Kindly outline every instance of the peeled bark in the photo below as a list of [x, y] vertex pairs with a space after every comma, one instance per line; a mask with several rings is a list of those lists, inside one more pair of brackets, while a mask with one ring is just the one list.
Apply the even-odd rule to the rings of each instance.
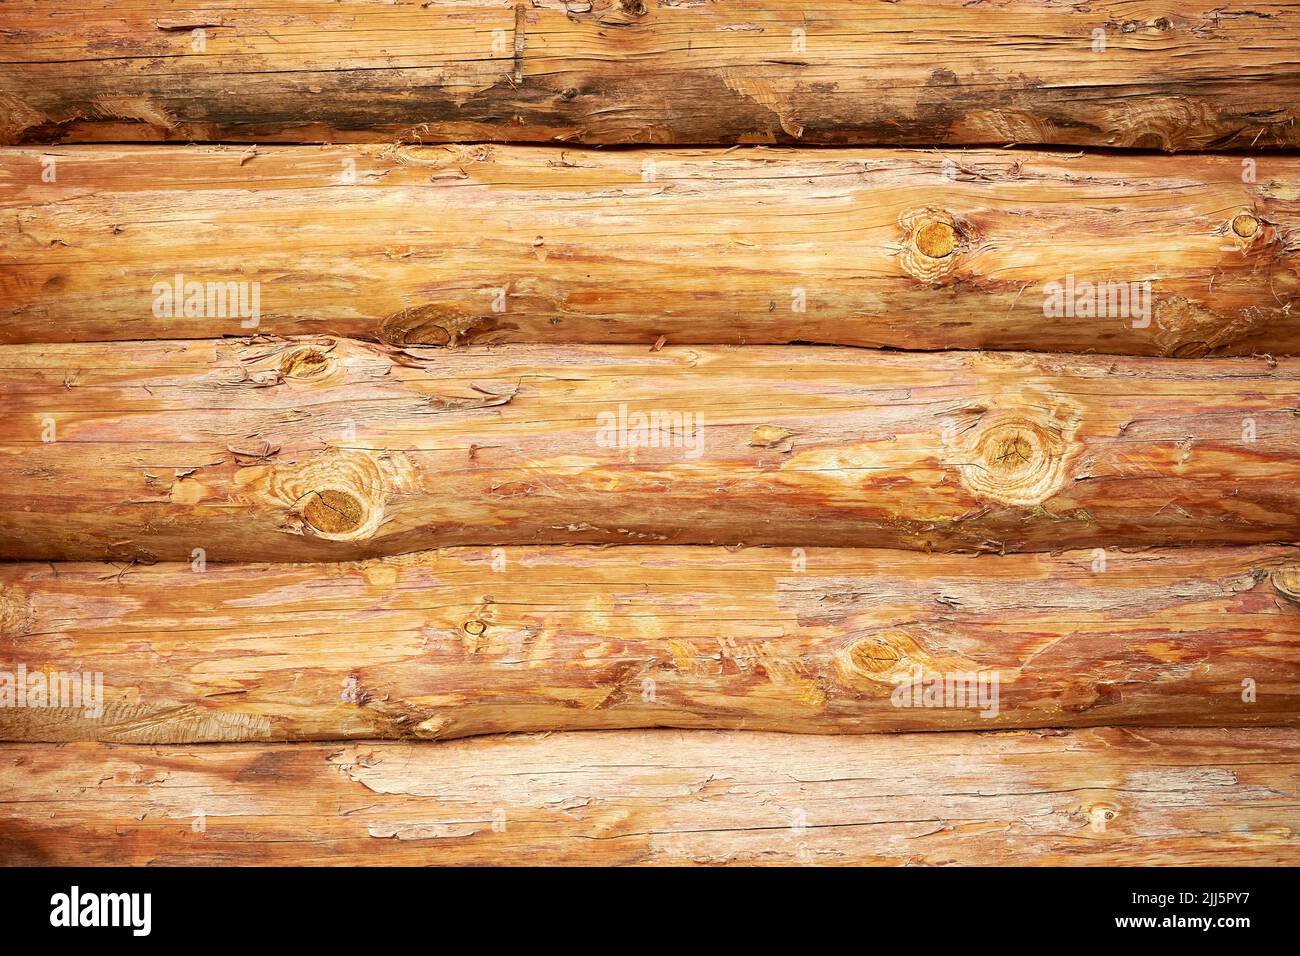
[[0, 707], [0, 740], [101, 740], [150, 743], [315, 739], [446, 738], [497, 732], [672, 727], [842, 733], [1053, 726], [1296, 724], [1300, 710], [1300, 548], [974, 557], [867, 551], [624, 547], [449, 550], [348, 565], [159, 565], [129, 569], [100, 564], [0, 564], [0, 670], [102, 676], [102, 695], [42, 697], [40, 706]]
[[1300, 734], [1293, 729], [1103, 729], [1051, 733], [927, 734], [809, 737], [756, 733], [620, 731], [432, 743], [207, 745], [160, 748], [89, 743], [0, 745], [0, 858], [17, 865], [247, 865], [708, 864], [1295, 865], [1300, 859], [1296, 794], [1300, 781]]
[[[0, 343], [221, 337], [249, 333], [344, 335], [398, 345], [520, 342], [655, 343], [825, 343], [917, 349], [980, 348], [1189, 356], [1300, 353], [1300, 160], [1289, 158], [1090, 156], [1053, 153], [778, 150], [608, 152], [480, 145], [444, 148], [97, 147], [7, 151], [0, 158]], [[248, 307], [209, 298], [239, 282]]]
[[391, 137], [417, 141], [514, 140], [607, 143], [713, 143], [718, 142], [1052, 144], [1166, 149], [1263, 148], [1300, 145], [1300, 98], [1293, 52], [1300, 46], [1300, 12], [1287, 2], [1256, 2], [1247, 10], [1226, 10], [1219, 0], [1181, 0], [1144, 11], [1120, 0], [1075, 4], [1028, 0], [981, 4], [950, 0], [895, 4], [829, 0], [811, 7], [775, 0], [720, 0], [706, 4], [628, 0], [334, 0], [199, 0], [176, 10], [141, 0], [47, 0], [29, 7], [7, 3], [0, 24], [0, 136], [5, 142], [179, 140], [327, 142]]
[[7, 418], [0, 440], [0, 558], [189, 560], [199, 548], [209, 561], [346, 560], [452, 545], [599, 543], [895, 547], [926, 550], [1046, 551], [1073, 547], [1268, 543], [1300, 539], [1300, 360], [1075, 358], [973, 353], [877, 354], [848, 349], [747, 346], [743, 349], [519, 346], [397, 350], [342, 340], [226, 341], [0, 346], [0, 390]]

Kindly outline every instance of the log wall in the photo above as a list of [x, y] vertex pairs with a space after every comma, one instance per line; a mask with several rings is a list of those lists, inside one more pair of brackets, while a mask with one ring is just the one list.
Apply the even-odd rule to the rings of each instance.
[[980, 0], [268, 0], [262, 1], [45, 0], [0, 9], [0, 864], [1021, 864], [1286, 865], [1300, 861], [1300, 67], [1300, 7], [1293, 2]]

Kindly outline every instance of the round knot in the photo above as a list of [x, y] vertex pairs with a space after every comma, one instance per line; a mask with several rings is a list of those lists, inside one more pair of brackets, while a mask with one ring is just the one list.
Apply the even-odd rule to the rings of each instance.
[[1120, 808], [1112, 803], [1100, 802], [1085, 806], [1085, 813], [1093, 830], [1099, 832], [1104, 831], [1107, 825], [1119, 815]]
[[1017, 417], [1001, 420], [978, 432], [968, 458], [961, 466], [963, 482], [974, 493], [1009, 504], [1018, 505], [1039, 504], [1056, 492], [1063, 480], [1066, 442], [1059, 433], [1030, 419]]
[[1239, 237], [1246, 239], [1251, 239], [1257, 234], [1260, 228], [1260, 221], [1252, 215], [1248, 214], [1239, 214], [1231, 222], [1232, 231]]
[[334, 489], [326, 489], [313, 492], [303, 509], [303, 517], [314, 530], [326, 536], [346, 536], [357, 530], [364, 523], [366, 510], [362, 502], [350, 492]]
[[345, 541], [364, 540], [373, 536], [382, 523], [390, 487], [403, 487], [406, 480], [402, 457], [376, 456], [364, 451], [328, 449], [304, 460], [241, 469], [239, 485], [243, 489], [280, 504], [290, 513], [285, 518], [284, 530], [297, 534], [308, 533], [328, 540]]
[[951, 224], [944, 222], [931, 222], [926, 224], [915, 233], [914, 241], [921, 254], [929, 258], [943, 258], [952, 254], [956, 249], [958, 241], [957, 233]]
[[1271, 578], [1274, 589], [1280, 594], [1292, 602], [1300, 603], [1300, 565], [1289, 565], [1276, 568], [1272, 571]]
[[924, 209], [902, 213], [899, 222], [904, 231], [904, 238], [900, 252], [900, 264], [905, 272], [922, 282], [933, 283], [944, 278], [956, 268], [961, 246], [969, 237], [968, 230], [961, 228], [950, 214], [937, 210]]

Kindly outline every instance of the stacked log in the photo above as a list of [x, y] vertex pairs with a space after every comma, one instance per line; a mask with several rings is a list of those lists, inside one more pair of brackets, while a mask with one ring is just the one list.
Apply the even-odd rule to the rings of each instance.
[[196, 549], [213, 561], [346, 560], [452, 545], [622, 543], [875, 547], [1003, 552], [1075, 547], [1261, 544], [1300, 538], [1300, 361], [1289, 358], [1176, 360], [967, 353], [875, 354], [854, 350], [782, 348], [488, 347], [398, 350], [348, 341], [257, 339], [0, 347], [0, 385], [8, 396], [9, 426], [0, 443], [0, 557], [8, 559], [190, 561]]
[[1294, 794], [1300, 782], [1300, 736], [1282, 728], [1219, 730], [1102, 728], [1074, 731], [802, 737], [747, 731], [607, 731], [425, 743], [236, 744], [160, 747], [83, 743], [57, 747], [12, 743], [0, 751], [0, 771], [12, 798], [0, 803], [0, 854], [13, 863], [40, 865], [73, 858], [86, 865], [495, 865], [504, 861], [576, 865], [1158, 865], [1281, 865], [1294, 863]]
[[0, 82], [0, 131], [6, 142], [170, 140], [248, 142], [561, 140], [591, 144], [862, 143], [914, 145], [1034, 143], [1172, 150], [1293, 147], [1300, 143], [1293, 52], [1300, 38], [1300, 12], [1283, 0], [1252, 3], [1250, 11], [1229, 11], [1214, 0], [1178, 0], [1151, 11], [1119, 0], [1070, 5], [1034, 0], [972, 5], [964, 0], [938, 0], [902, 5], [823, 0], [813, 8], [771, 0], [721, 0], [707, 5], [636, 0], [346, 0], [264, 0], [253, 8], [237, 0], [198, 0], [177, 13], [140, 0], [47, 0], [38, 7], [7, 12], [0, 53], [8, 68]]
[[478, 145], [418, 148], [69, 147], [9, 150], [1, 154], [0, 343], [28, 343], [325, 334], [399, 346], [519, 343], [778, 344], [805, 342], [922, 350], [986, 348], [1169, 356], [1291, 354], [1300, 351], [1300, 191], [1300, 160], [1288, 158], [1104, 156], [1026, 151], [743, 150], [587, 150]]
[[104, 674], [98, 697], [68, 709], [0, 709], [0, 735], [11, 740], [100, 740], [140, 743], [413, 738], [440, 739], [486, 733], [639, 727], [740, 728], [827, 733], [1127, 724], [1212, 726], [1298, 723], [1300, 701], [1300, 548], [1245, 548], [988, 556], [912, 555], [897, 551], [632, 547], [453, 549], [343, 565], [13, 564], [0, 566], [4, 656], [34, 661], [49, 674]]

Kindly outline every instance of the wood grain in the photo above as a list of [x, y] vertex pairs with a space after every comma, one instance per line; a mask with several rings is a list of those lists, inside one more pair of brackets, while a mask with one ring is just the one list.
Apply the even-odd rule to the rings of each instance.
[[1264, 148], [1300, 145], [1300, 93], [1294, 51], [1300, 44], [1300, 11], [1288, 2], [1258, 2], [1233, 10], [1216, 0], [1179, 0], [1156, 5], [1106, 0], [1080, 5], [1041, 0], [886, 2], [826, 0], [811, 7], [774, 0], [721, 0], [705, 4], [658, 0], [262, 0], [200, 0], [175, 9], [142, 0], [44, 0], [38, 5], [6, 4], [0, 23], [0, 133], [6, 142], [163, 140], [198, 141], [489, 140], [704, 144], [719, 142], [1053, 144], [1160, 149]]
[[[0, 342], [56, 342], [326, 333], [402, 345], [521, 342], [718, 344], [811, 342], [910, 349], [979, 348], [1185, 356], [1300, 353], [1300, 160], [1291, 157], [1091, 156], [1039, 152], [838, 150], [584, 150], [476, 145], [441, 148], [99, 147], [7, 150], [0, 158]], [[195, 309], [158, 297], [185, 283], [245, 283], [246, 311], [201, 296]]]
[[0, 556], [7, 559], [188, 560], [200, 548], [209, 561], [347, 560], [452, 545], [603, 543], [896, 547], [920, 550], [1051, 551], [1070, 547], [1244, 544], [1300, 540], [1300, 361], [1292, 359], [1107, 359], [968, 352], [893, 354], [814, 347], [675, 348], [513, 346], [399, 350], [342, 339], [117, 343], [0, 347], [0, 391], [7, 418], [0, 439]]
[[986, 556], [918, 555], [895, 551], [724, 549], [682, 547], [554, 548], [444, 550], [347, 565], [212, 565], [0, 564], [0, 671], [102, 675], [102, 694], [40, 702], [51, 706], [0, 707], [0, 739], [158, 743], [314, 739], [447, 738], [486, 733], [668, 726], [837, 733], [1055, 726], [1296, 724], [1300, 699], [1300, 548]]
[[[1300, 356], [1300, 221], [1300, 101], [1300, 8], [1293, 4], [912, 0], [796, 5], [766, 0], [205, 0], [180, 8], [137, 0], [53, 0], [0, 6], [0, 864], [641, 864], [1300, 864]], [[84, 701], [29, 699], [31, 674], [61, 690], [103, 688]]]
[[225, 865], [760, 864], [1295, 865], [1299, 860], [1300, 735], [1292, 729], [1104, 729], [1072, 731], [800, 737], [780, 734], [691, 731], [615, 731], [430, 743], [216, 745], [156, 747], [86, 743], [61, 745], [0, 745], [0, 859], [13, 865]]

